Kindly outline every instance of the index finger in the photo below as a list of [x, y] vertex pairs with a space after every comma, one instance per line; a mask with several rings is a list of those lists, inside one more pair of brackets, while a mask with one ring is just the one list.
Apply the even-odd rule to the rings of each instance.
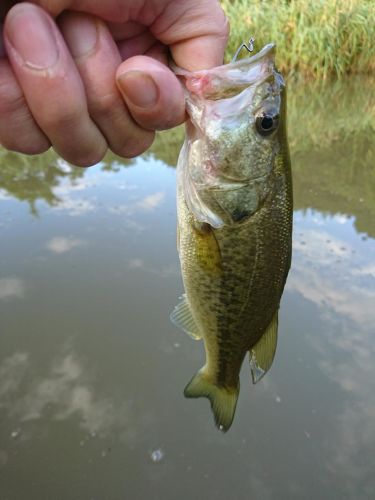
[[217, 0], [191, 0], [185, 2], [171, 1], [163, 12], [150, 27], [150, 31], [163, 43], [169, 46], [175, 63], [182, 68], [191, 71], [210, 68], [222, 64], [225, 50], [229, 35], [229, 23], [222, 8]]
[[133, 21], [148, 27], [151, 33], [161, 42], [170, 47], [173, 58], [177, 65], [190, 71], [208, 68], [222, 64], [224, 52], [229, 33], [229, 24], [218, 0], [108, 0], [104, 2], [89, 0], [29, 0], [33, 3], [36, 3], [47, 10], [53, 15], [57, 15], [65, 9], [80, 11], [95, 15], [107, 21], [119, 23]]

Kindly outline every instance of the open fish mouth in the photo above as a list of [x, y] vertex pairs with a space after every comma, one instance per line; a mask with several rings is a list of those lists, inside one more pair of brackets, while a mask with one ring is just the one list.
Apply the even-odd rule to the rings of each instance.
[[[259, 52], [249, 57], [239, 59], [225, 66], [227, 77], [239, 82], [245, 77], [244, 83], [250, 84], [258, 82], [265, 71], [269, 73], [267, 70], [274, 69], [274, 64], [276, 49], [276, 43], [269, 43], [262, 48]], [[224, 68], [222, 66], [217, 68]]]
[[257, 53], [252, 56], [238, 60], [229, 64], [205, 70], [199, 70], [194, 72], [190, 72], [177, 67], [172, 64], [172, 68], [176, 75], [185, 78], [185, 87], [192, 96], [209, 99], [220, 99], [226, 96], [237, 94], [243, 88], [258, 84], [275, 74], [275, 60], [276, 44], [272, 43], [266, 45]]

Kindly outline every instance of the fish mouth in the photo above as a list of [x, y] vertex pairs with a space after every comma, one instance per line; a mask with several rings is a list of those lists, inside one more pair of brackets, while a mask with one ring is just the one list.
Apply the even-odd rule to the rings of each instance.
[[217, 99], [221, 98], [226, 94], [236, 94], [242, 89], [250, 86], [257, 85], [277, 73], [275, 66], [276, 43], [269, 43], [262, 48], [259, 52], [249, 57], [243, 58], [236, 61], [209, 69], [190, 72], [177, 67], [172, 64], [171, 67], [176, 75], [184, 78], [187, 90], [191, 93], [204, 98]]
[[258, 84], [265, 80], [275, 73], [275, 65], [276, 43], [271, 43], [266, 45], [257, 53], [249, 57], [243, 58], [224, 66], [217, 68], [221, 72], [221, 76], [232, 83], [233, 87], [250, 86]]
[[232, 66], [232, 68], [237, 68], [243, 65], [247, 66], [256, 64], [260, 62], [260, 61], [265, 62], [266, 60], [270, 60], [274, 61], [276, 50], [276, 43], [269, 43], [264, 46], [260, 51], [249, 57], [238, 59], [235, 61], [231, 62], [229, 66]]

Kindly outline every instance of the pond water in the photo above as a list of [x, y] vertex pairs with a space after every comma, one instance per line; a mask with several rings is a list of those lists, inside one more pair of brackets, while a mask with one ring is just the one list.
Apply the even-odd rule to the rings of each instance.
[[281, 306], [278, 350], [271, 370], [260, 383], [253, 387], [247, 362], [241, 371], [241, 392], [234, 423], [226, 435], [215, 428], [207, 399], [186, 400], [181, 391], [204, 360], [203, 345], [190, 339], [171, 323], [168, 316], [183, 291], [176, 248], [175, 161], [183, 131], [179, 130], [160, 136], [151, 153], [129, 162], [110, 156], [102, 163], [85, 171], [71, 167], [51, 153], [31, 159], [0, 150], [0, 500], [75, 499], [79, 500], [166, 499], [238, 500], [247, 499], [369, 499], [375, 497], [375, 140], [373, 81], [353, 78], [347, 82], [322, 87], [294, 82], [289, 91], [289, 127], [295, 194], [293, 261]]

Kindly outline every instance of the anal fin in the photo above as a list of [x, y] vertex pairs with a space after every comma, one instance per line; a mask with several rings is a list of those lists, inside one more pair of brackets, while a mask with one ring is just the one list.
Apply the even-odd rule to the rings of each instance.
[[170, 316], [171, 321], [178, 327], [184, 331], [191, 337], [196, 340], [198, 340], [202, 338], [199, 332], [199, 329], [192, 314], [191, 310], [186, 298], [186, 295], [183, 295], [182, 301], [175, 307]]
[[277, 344], [278, 316], [278, 312], [277, 310], [268, 327], [262, 336], [254, 346], [249, 350], [250, 360], [250, 365], [253, 383], [255, 384], [265, 375], [272, 365], [276, 350]]

